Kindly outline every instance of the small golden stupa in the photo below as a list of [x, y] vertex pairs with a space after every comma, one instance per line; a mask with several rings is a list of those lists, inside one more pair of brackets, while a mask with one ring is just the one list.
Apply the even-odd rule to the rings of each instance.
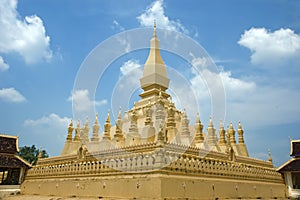
[[[250, 158], [243, 137], [244, 131], [239, 121], [237, 132], [231, 122], [227, 131], [221, 122], [219, 126], [218, 137], [211, 118], [206, 132], [198, 114], [194, 125], [190, 125], [186, 110], [178, 111], [167, 92], [170, 81], [167, 76], [166, 67], [160, 53], [159, 42], [156, 33], [156, 26], [154, 26], [154, 33], [150, 43], [150, 52], [144, 67], [143, 77], [139, 80], [143, 91], [140, 95], [141, 99], [135, 103], [132, 109], [127, 111], [123, 118], [121, 110], [114, 126], [112, 127], [109, 112], [105, 121], [103, 133], [99, 134], [98, 114], [92, 127], [92, 135], [89, 139], [89, 123], [87, 119], [84, 126], [80, 128], [80, 122], [74, 127], [72, 120], [69, 126], [66, 141], [61, 155], [49, 158], [40, 159], [37, 165], [30, 169], [21, 188], [22, 194], [32, 194], [62, 196], [93, 197], [113, 199], [215, 199], [260, 198], [264, 199], [285, 198], [285, 188], [284, 181], [280, 173], [273, 167], [272, 160], [266, 161]], [[238, 141], [236, 141], [236, 132], [238, 136]], [[73, 138], [74, 128], [75, 134]]]

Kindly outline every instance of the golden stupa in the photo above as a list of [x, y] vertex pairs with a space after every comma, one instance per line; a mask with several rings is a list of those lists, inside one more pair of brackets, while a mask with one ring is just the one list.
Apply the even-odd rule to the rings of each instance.
[[[221, 122], [219, 128], [218, 137], [211, 118], [207, 128], [207, 133], [203, 132], [203, 126], [197, 113], [195, 125], [190, 125], [186, 111], [178, 111], [167, 92], [169, 83], [164, 62], [160, 54], [159, 43], [154, 25], [154, 33], [150, 43], [150, 52], [144, 67], [143, 77], [139, 80], [143, 90], [140, 101], [135, 103], [132, 109], [127, 111], [123, 118], [121, 110], [114, 126], [111, 125], [109, 112], [106, 120], [103, 133], [99, 134], [100, 127], [97, 116], [92, 128], [92, 135], [89, 139], [89, 124], [88, 119], [82, 128], [78, 121], [75, 128], [71, 120], [66, 140], [61, 155], [49, 158], [40, 159], [37, 165], [29, 170], [25, 180], [21, 187], [22, 194], [52, 195], [70, 197], [92, 197], [112, 199], [220, 199], [257, 198], [266, 199], [285, 198], [285, 187], [283, 178], [273, 166], [271, 157], [266, 161], [250, 158], [243, 137], [244, 132], [239, 122], [237, 132], [231, 122], [227, 131]], [[238, 136], [238, 141], [236, 141], [236, 132]], [[76, 133], [73, 138], [73, 129]]]

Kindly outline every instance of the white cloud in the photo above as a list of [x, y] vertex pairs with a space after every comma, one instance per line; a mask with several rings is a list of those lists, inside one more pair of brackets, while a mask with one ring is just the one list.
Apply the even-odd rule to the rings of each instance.
[[279, 65], [283, 64], [291, 59], [300, 59], [300, 35], [295, 33], [292, 29], [280, 29], [273, 32], [268, 31], [264, 28], [252, 28], [249, 30], [245, 31], [238, 42], [241, 45], [250, 49], [252, 53], [251, 58], [251, 63], [259, 65]]
[[26, 98], [19, 92], [14, 88], [3, 88], [1, 89], [0, 90], [0, 99], [4, 100], [3, 101], [16, 103], [20, 103], [26, 101]]
[[192, 60], [191, 64], [193, 64], [191, 65], [197, 69], [203, 69], [208, 67], [210, 62], [208, 59], [209, 58], [203, 57], [199, 57], [195, 58], [193, 55], [193, 54], [190, 53], [191, 56], [194, 57]]
[[[248, 82], [244, 80], [238, 78], [232, 77], [231, 71], [224, 71], [222, 66], [218, 67], [221, 69], [219, 73], [213, 72], [207, 68], [210, 66], [210, 62], [207, 58], [203, 57], [202, 58], [193, 58], [191, 63], [194, 68], [192, 68], [192, 72], [194, 76], [191, 80], [192, 87], [195, 88], [195, 91], [199, 99], [205, 99], [210, 98], [209, 92], [218, 90], [224, 88], [227, 96], [232, 100], [238, 100], [246, 94], [255, 90], [256, 85], [255, 82]], [[195, 69], [201, 70], [197, 73]], [[208, 82], [205, 81], [210, 81]]]
[[85, 90], [78, 90], [74, 91], [72, 95], [68, 98], [68, 100], [73, 102], [73, 109], [74, 107], [75, 111], [82, 112], [87, 112], [94, 108], [94, 106], [99, 106], [108, 104], [106, 99], [100, 101], [96, 101], [92, 100], [91, 99], [89, 92], [87, 89], [83, 89]]
[[140, 83], [139, 81], [143, 74], [143, 70], [142, 65], [138, 62], [140, 61], [133, 59], [131, 59], [127, 61], [123, 63], [123, 64], [120, 68], [121, 76], [118, 82], [119, 86], [119, 87], [124, 88], [124, 87], [129, 88], [138, 88], [140, 87]]
[[[129, 60], [123, 63], [123, 64], [120, 68], [120, 70], [122, 74], [122, 75], [126, 75], [130, 73], [133, 70], [135, 70], [142, 67], [141, 66], [141, 65], [138, 60], [132, 59], [133, 60]], [[141, 71], [139, 70], [137, 70], [137, 71]]]
[[253, 128], [262, 126], [288, 124], [297, 122], [300, 117], [300, 109], [298, 105], [300, 97], [300, 93], [292, 89], [288, 88], [282, 88], [274, 86], [260, 86], [251, 94], [244, 94], [241, 102], [231, 102], [228, 106], [228, 115], [230, 119], [235, 120], [240, 120], [247, 124], [249, 127]]
[[256, 86], [255, 82], [248, 82], [241, 79], [236, 78], [232, 77], [232, 75], [230, 71], [221, 71], [220, 74], [219, 74], [225, 87], [226, 93], [227, 94], [230, 96], [235, 97], [233, 98], [238, 99], [242, 96], [247, 95], [255, 90]]
[[0, 71], [5, 71], [9, 69], [9, 65], [6, 63], [4, 61], [2, 56], [0, 56]]
[[20, 54], [24, 59], [27, 64], [33, 64], [38, 62], [44, 59], [48, 62], [52, 57], [52, 52], [49, 47], [50, 43], [50, 37], [46, 35], [45, 27], [44, 27], [43, 22], [39, 17], [35, 15], [29, 16], [25, 16], [24, 20], [21, 19], [17, 10], [17, 0], [2, 0], [0, 3], [0, 52], [5, 53], [16, 52]]
[[129, 40], [123, 37], [121, 38], [122, 37], [117, 37], [118, 42], [122, 45], [120, 46], [123, 46], [126, 53], [129, 53], [131, 48], [131, 45], [129, 41], [127, 41]]
[[164, 7], [163, 0], [156, 0], [139, 16], [137, 18], [141, 26], [148, 27], [152, 27], [155, 19], [158, 26], [158, 28], [162, 28], [174, 31], [179, 31], [188, 34], [188, 30], [183, 26], [179, 20], [173, 21], [175, 20], [170, 20], [168, 16], [165, 15], [164, 11]]
[[[228, 125], [229, 121], [232, 121], [236, 123], [240, 120], [247, 129], [254, 129], [258, 127], [279, 125], [283, 124], [296, 123], [300, 117], [300, 110], [299, 105], [300, 93], [296, 90], [294, 88], [286, 87], [282, 85], [279, 86], [271, 84], [263, 85], [250, 80], [246, 80], [242, 78], [233, 76], [231, 72], [222, 70], [217, 74], [206, 69], [197, 74], [194, 72], [194, 77], [190, 79], [191, 87], [199, 101], [200, 115], [203, 116], [204, 120], [209, 116], [212, 108], [211, 106], [212, 100], [211, 92], [214, 91], [220, 92], [217, 88], [221, 88], [219, 84], [223, 84], [226, 96], [226, 112], [225, 125]], [[190, 96], [191, 91], [185, 91], [185, 96]], [[206, 82], [206, 80], [211, 80], [209, 88]], [[218, 81], [213, 81], [221, 78], [222, 82]]]
[[67, 129], [67, 126], [70, 121], [70, 118], [64, 117], [62, 118], [57, 115], [58, 114], [53, 113], [48, 116], [44, 116], [40, 118], [35, 120], [29, 119], [25, 120], [24, 122], [24, 126], [32, 126], [30, 127], [42, 126], [47, 125], [51, 127], [51, 126], [56, 127], [65, 127], [63, 128]]
[[204, 116], [204, 120], [208, 120], [208, 116], [212, 115], [215, 122], [218, 122], [219, 119], [223, 119], [227, 114], [227, 107], [234, 102], [244, 102], [247, 100], [248, 96], [254, 94], [256, 89], [256, 85], [255, 82], [245, 80], [239, 77], [234, 77], [230, 71], [225, 71], [220, 65], [219, 70], [215, 69], [215, 71], [212, 67], [216, 68], [208, 58], [202, 57], [194, 57], [191, 62], [193, 68], [191, 68], [191, 76], [190, 80], [191, 88], [189, 91], [185, 90], [185, 96], [190, 96], [195, 95], [198, 101], [201, 116]]
[[188, 115], [191, 122], [194, 122], [196, 114], [198, 111], [200, 107], [201, 107], [201, 111], [205, 112], [202, 109], [203, 107], [199, 106], [201, 103], [197, 100], [199, 100], [197, 91], [191, 85], [190, 79], [183, 74], [182, 71], [177, 70], [171, 67], [167, 67], [167, 74], [170, 79], [170, 83], [169, 87], [168, 92], [172, 97], [172, 101], [173, 101], [177, 109], [181, 110], [185, 109]]
[[[38, 146], [42, 146], [51, 156], [55, 155], [59, 155], [63, 147], [64, 142], [67, 135], [67, 129], [71, 119], [67, 117], [61, 117], [53, 112], [52, 114], [36, 119], [28, 119], [24, 121], [23, 125], [24, 127], [21, 135], [20, 136], [23, 141], [28, 141], [25, 143], [30, 143], [29, 145], [34, 144]], [[30, 138], [30, 140], [27, 139]]]
[[132, 95], [138, 90], [140, 90], [140, 78], [142, 78], [143, 71], [142, 66], [139, 62], [138, 60], [132, 59], [123, 63], [121, 67], [120, 68], [120, 76], [112, 92], [111, 101], [112, 109], [112, 113], [118, 113], [119, 107], [121, 107], [124, 109], [131, 109], [130, 105], [130, 101], [132, 101], [134, 96]]
[[120, 24], [117, 20], [113, 20], [113, 25], [110, 27], [115, 30], [123, 31], [126, 29], [124, 27], [120, 25]]
[[[200, 74], [196, 74], [191, 80], [191, 85], [200, 103], [200, 116], [209, 116], [211, 108], [209, 103], [212, 97], [210, 92], [214, 91], [221, 92], [217, 90], [221, 88], [219, 84], [223, 84], [226, 96], [226, 124], [230, 121], [237, 122], [241, 120], [244, 125], [249, 129], [253, 129], [259, 127], [272, 125], [277, 125], [293, 123], [297, 122], [300, 117], [300, 110], [299, 105], [300, 93], [296, 90], [294, 88], [286, 87], [282, 85], [279, 86], [271, 84], [263, 85], [250, 80], [246, 80], [242, 78], [233, 76], [231, 72], [222, 70], [217, 74], [206, 69], [203, 69]], [[211, 80], [209, 87], [206, 83], [206, 80]], [[221, 78], [222, 82], [214, 80]]]

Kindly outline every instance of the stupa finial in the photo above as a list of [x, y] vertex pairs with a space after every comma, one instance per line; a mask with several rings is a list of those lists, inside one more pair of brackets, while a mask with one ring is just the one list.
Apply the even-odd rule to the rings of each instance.
[[200, 122], [200, 115], [198, 111], [196, 114], [196, 121], [198, 121], [199, 120]]
[[211, 117], [210, 115], [209, 124], [208, 126], [210, 127], [213, 127], [212, 115]]
[[86, 116], [86, 121], [85, 125], [87, 128], [89, 124], [88, 117], [88, 116]]
[[106, 123], [110, 123], [110, 110], [108, 110], [106, 121]]
[[42, 146], [40, 146], [38, 153], [38, 160], [41, 159], [43, 154], [42, 153]]
[[80, 141], [81, 140], [80, 137], [80, 132], [79, 134], [80, 130], [80, 121], [78, 118], [76, 127], [75, 132], [74, 141]]
[[108, 140], [112, 139], [110, 137], [110, 131], [111, 127], [110, 120], [110, 110], [108, 110], [107, 118], [105, 123], [104, 126], [104, 131], [103, 140]]
[[270, 149], [268, 149], [268, 161], [271, 163], [273, 163], [273, 159], [272, 158]]
[[68, 128], [68, 132], [67, 139], [68, 141], [72, 141], [72, 133], [74, 129], [73, 126], [73, 122], [71, 118], [70, 123]]
[[224, 129], [224, 125], [222, 119], [220, 120], [219, 131], [219, 138], [220, 136], [219, 144], [224, 145], [226, 144], [225, 133], [226, 131]]
[[121, 120], [122, 118], [122, 109], [120, 105], [119, 109], [118, 118], [119, 119]]
[[96, 124], [100, 123], [98, 121], [98, 113], [96, 113], [95, 121], [95, 125]]
[[203, 132], [203, 125], [201, 124], [200, 117], [199, 113], [197, 112], [196, 118], [195, 129], [196, 130], [195, 139], [196, 143], [200, 143], [204, 141]]
[[99, 140], [99, 134], [98, 136], [100, 127], [98, 120], [98, 113], [96, 113], [95, 121], [93, 127], [93, 131], [91, 139], [91, 141], [96, 142], [100, 141]]
[[229, 127], [228, 131], [227, 131], [229, 136], [229, 140], [231, 144], [236, 144], [235, 135], [235, 131], [231, 120]]
[[224, 125], [222, 119], [220, 119], [220, 128], [223, 128], [224, 130]]
[[243, 137], [244, 132], [240, 121], [239, 120], [238, 127], [238, 139], [239, 143], [244, 144], [244, 135]]
[[156, 37], [157, 35], [156, 34], [156, 20], [154, 20], [154, 24], [153, 37], [157, 38]]
[[240, 120], [238, 123], [238, 129], [242, 129], [242, 126]]

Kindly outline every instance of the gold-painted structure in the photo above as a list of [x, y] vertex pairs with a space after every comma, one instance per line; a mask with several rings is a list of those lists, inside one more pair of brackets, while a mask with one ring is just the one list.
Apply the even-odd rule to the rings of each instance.
[[[203, 199], [212, 199], [261, 198], [265, 199], [276, 198], [285, 198], [285, 185], [282, 177], [273, 166], [272, 162], [250, 158], [244, 139], [244, 133], [240, 121], [235, 132], [233, 122], [226, 131], [222, 122], [217, 133], [211, 118], [205, 133], [199, 114], [197, 115], [195, 124], [191, 124], [185, 110], [179, 111], [175, 106], [166, 90], [168, 89], [169, 83], [164, 62], [160, 54], [159, 43], [156, 32], [156, 26], [154, 26], [154, 33], [150, 43], [150, 52], [144, 67], [144, 73], [140, 81], [143, 92], [140, 96], [141, 100], [135, 103], [132, 109], [127, 111], [123, 118], [121, 110], [114, 126], [111, 125], [109, 111], [106, 119], [103, 132], [99, 134], [100, 127], [97, 115], [92, 127], [92, 136], [89, 140], [89, 125], [87, 120], [84, 127], [80, 127], [80, 122], [74, 127], [71, 120], [66, 140], [61, 156], [52, 157], [39, 160], [38, 165], [29, 170], [26, 179], [21, 188], [23, 194], [34, 194], [68, 196], [89, 196], [116, 199]], [[236, 132], [238, 137], [236, 142]], [[74, 128], [75, 134], [73, 138]]]

